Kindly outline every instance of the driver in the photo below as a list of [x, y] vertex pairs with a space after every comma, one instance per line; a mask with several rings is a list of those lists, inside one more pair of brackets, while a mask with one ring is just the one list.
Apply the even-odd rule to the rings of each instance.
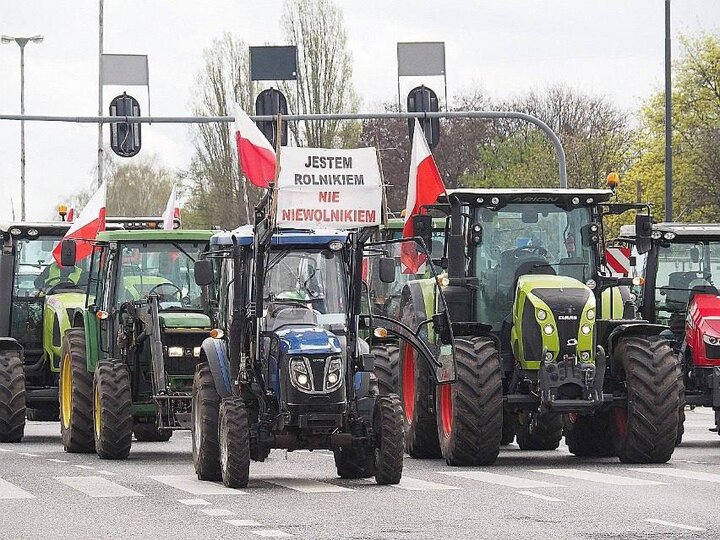
[[79, 266], [65, 267], [60, 266], [57, 262], [53, 261], [52, 263], [46, 266], [43, 270], [36, 278], [34, 282], [35, 288], [42, 293], [61, 283], [69, 283], [78, 284], [82, 276], [82, 270]]

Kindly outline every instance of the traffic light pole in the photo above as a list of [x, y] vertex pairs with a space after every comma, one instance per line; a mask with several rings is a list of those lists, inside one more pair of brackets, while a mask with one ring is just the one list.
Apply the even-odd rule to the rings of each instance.
[[[525, 121], [534, 125], [544, 132], [553, 145], [558, 162], [560, 188], [567, 188], [567, 180], [566, 157], [560, 138], [546, 123], [534, 116], [516, 111], [447, 111], [445, 112], [430, 112], [408, 113], [397, 112], [379, 113], [304, 114], [282, 116], [282, 121], [318, 121], [388, 119], [440, 119], [469, 118], [490, 120], [495, 119], [513, 119]], [[235, 116], [217, 116], [195, 117], [191, 116], [175, 117], [88, 116], [13, 115], [0, 114], [0, 120], [39, 121], [98, 124], [107, 123], [151, 123], [194, 124], [217, 123], [231, 123], [235, 121]], [[252, 116], [253, 121], [274, 121], [277, 117], [271, 116]]]

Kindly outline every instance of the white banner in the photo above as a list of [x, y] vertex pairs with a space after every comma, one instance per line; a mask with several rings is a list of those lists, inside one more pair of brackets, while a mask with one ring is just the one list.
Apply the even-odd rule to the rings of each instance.
[[280, 152], [280, 171], [278, 181], [277, 212], [277, 227], [313, 229], [325, 228], [336, 229], [349, 229], [377, 225], [382, 222], [382, 190], [380, 173], [375, 148], [347, 149], [328, 149], [283, 147]]

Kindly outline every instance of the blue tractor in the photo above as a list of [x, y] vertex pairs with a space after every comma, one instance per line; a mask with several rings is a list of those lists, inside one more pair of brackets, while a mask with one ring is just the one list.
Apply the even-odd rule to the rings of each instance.
[[[451, 327], [444, 311], [424, 323], [433, 327], [431, 332], [406, 327], [392, 320], [361, 314], [369, 299], [364, 257], [378, 257], [381, 277], [391, 282], [395, 276], [395, 263], [382, 243], [370, 244], [373, 231], [367, 229], [354, 232], [275, 230], [269, 225], [268, 211], [256, 210], [256, 224], [212, 236], [210, 251], [195, 266], [195, 279], [208, 290], [208, 305], [216, 327], [201, 346], [201, 361], [195, 373], [192, 397], [193, 461], [200, 480], [222, 480], [226, 486], [236, 488], [248, 486], [250, 460], [264, 461], [272, 449], [332, 449], [338, 474], [341, 478], [366, 478], [374, 476], [378, 484], [397, 484], [401, 478], [404, 452], [402, 405], [397, 394], [380, 395], [374, 371], [375, 354], [383, 354], [381, 344], [372, 350], [364, 336], [393, 334], [412, 344], [421, 359], [428, 363], [439, 384], [454, 381]], [[433, 335], [433, 342], [417, 336]]]

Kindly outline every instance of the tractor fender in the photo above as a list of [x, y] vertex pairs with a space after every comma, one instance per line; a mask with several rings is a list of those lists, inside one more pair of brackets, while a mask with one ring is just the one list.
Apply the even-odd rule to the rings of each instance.
[[231, 397], [233, 394], [229, 363], [227, 356], [226, 345], [222, 339], [208, 337], [203, 342], [201, 346], [201, 357], [208, 362], [218, 395], [222, 398]]
[[640, 335], [645, 336], [658, 336], [669, 329], [666, 325], [654, 324], [642, 321], [636, 322], [629, 322], [616, 326], [609, 334], [607, 340], [607, 355], [611, 360], [611, 368], [613, 372], [617, 372], [617, 366], [614, 357], [614, 350], [617, 343], [620, 338], [624, 337]]
[[14, 351], [18, 353], [22, 359], [24, 356], [24, 349], [22, 345], [14, 338], [10, 337], [0, 337], [0, 352]]

